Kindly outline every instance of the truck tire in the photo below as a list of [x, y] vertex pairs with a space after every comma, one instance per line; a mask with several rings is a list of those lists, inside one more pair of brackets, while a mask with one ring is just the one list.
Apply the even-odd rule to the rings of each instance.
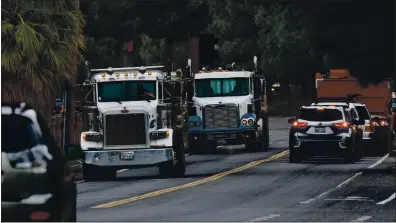
[[182, 134], [178, 131], [174, 131], [173, 144], [173, 148], [175, 160], [168, 161], [159, 165], [159, 171], [161, 176], [166, 178], [175, 177], [184, 177], [185, 173], [186, 166], [185, 159], [185, 154], [183, 138]]
[[198, 142], [195, 142], [197, 141], [193, 139], [194, 136], [189, 135], [188, 138], [188, 152], [191, 154], [199, 154], [203, 151], [199, 150], [199, 146]]
[[117, 170], [114, 168], [108, 167], [104, 168], [102, 167], [98, 167], [91, 165], [87, 164], [83, 164], [83, 179], [86, 181], [94, 181], [107, 180], [111, 180], [115, 179], [117, 174]]

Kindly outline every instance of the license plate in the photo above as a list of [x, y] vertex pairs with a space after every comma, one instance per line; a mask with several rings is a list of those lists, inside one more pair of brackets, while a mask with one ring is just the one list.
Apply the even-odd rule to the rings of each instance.
[[325, 128], [321, 127], [315, 127], [315, 133], [325, 133]]
[[134, 160], [134, 152], [129, 152], [127, 153], [121, 153], [120, 155], [120, 159], [123, 160]]
[[213, 136], [216, 138], [227, 138], [230, 136], [228, 135], [222, 134], [218, 134]]
[[226, 140], [217, 140], [217, 144], [220, 145], [225, 145], [226, 144]]

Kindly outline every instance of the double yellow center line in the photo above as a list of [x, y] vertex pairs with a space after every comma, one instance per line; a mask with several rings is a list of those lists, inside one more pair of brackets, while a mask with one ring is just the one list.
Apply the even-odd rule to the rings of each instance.
[[210, 177], [205, 178], [200, 180], [177, 186], [169, 188], [151, 192], [138, 196], [119, 200], [99, 205], [92, 207], [93, 208], [109, 208], [136, 201], [157, 196], [168, 193], [183, 189], [197, 186], [206, 183], [210, 182], [235, 173], [243, 171], [250, 168], [254, 167], [263, 163], [272, 161], [280, 158], [288, 154], [288, 149], [282, 152], [268, 158], [251, 162], [243, 166], [227, 171], [216, 174]]

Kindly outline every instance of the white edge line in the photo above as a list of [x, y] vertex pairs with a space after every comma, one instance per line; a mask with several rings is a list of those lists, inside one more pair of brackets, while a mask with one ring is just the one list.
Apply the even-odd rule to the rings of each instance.
[[382, 163], [387, 157], [389, 157], [390, 154], [388, 152], [386, 155], [379, 160], [373, 164], [367, 167], [369, 169], [371, 169]]
[[122, 170], [118, 170], [117, 173], [121, 173], [126, 171], [130, 169], [120, 169]]
[[280, 217], [280, 215], [278, 214], [272, 214], [270, 215], [261, 217], [250, 220], [249, 222], [256, 222], [272, 219], [278, 217]]
[[[307, 204], [311, 203], [311, 202], [321, 198], [324, 196], [325, 196], [330, 193], [336, 189], [342, 188], [343, 187], [349, 183], [355, 178], [363, 173], [362, 171], [357, 173], [356, 174], [344, 181], [338, 185], [336, 187], [324, 192], [321, 194], [315, 197], [305, 201], [299, 202], [301, 204]], [[387, 154], [379, 160], [373, 164], [367, 167], [368, 169], [373, 168], [383, 162], [389, 155], [389, 153]]]
[[337, 186], [336, 188], [341, 188], [348, 184], [349, 183], [354, 179], [362, 174], [364, 172], [359, 172], [355, 174], [354, 175], [338, 185]]
[[394, 193], [389, 197], [386, 199], [382, 201], [377, 203], [377, 205], [383, 205], [387, 203], [396, 198], [396, 192]]
[[362, 216], [360, 217], [355, 220], [352, 221], [354, 222], [362, 222], [368, 220], [372, 218], [372, 216]]

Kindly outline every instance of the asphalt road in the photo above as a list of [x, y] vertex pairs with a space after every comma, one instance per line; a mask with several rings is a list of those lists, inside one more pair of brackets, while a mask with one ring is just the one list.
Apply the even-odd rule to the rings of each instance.
[[157, 169], [153, 168], [134, 170], [123, 170], [118, 175], [117, 180], [110, 182], [79, 182], [78, 187], [78, 221], [284, 221], [396, 221], [396, 199], [391, 199], [396, 191], [395, 158], [367, 157], [354, 164], [344, 164], [336, 159], [332, 160], [316, 159], [299, 164], [288, 163], [287, 144], [287, 118], [271, 118], [270, 122], [271, 150], [263, 153], [247, 153], [204, 155], [193, 155], [185, 157], [188, 163], [186, 178], [162, 179], [157, 176]]

